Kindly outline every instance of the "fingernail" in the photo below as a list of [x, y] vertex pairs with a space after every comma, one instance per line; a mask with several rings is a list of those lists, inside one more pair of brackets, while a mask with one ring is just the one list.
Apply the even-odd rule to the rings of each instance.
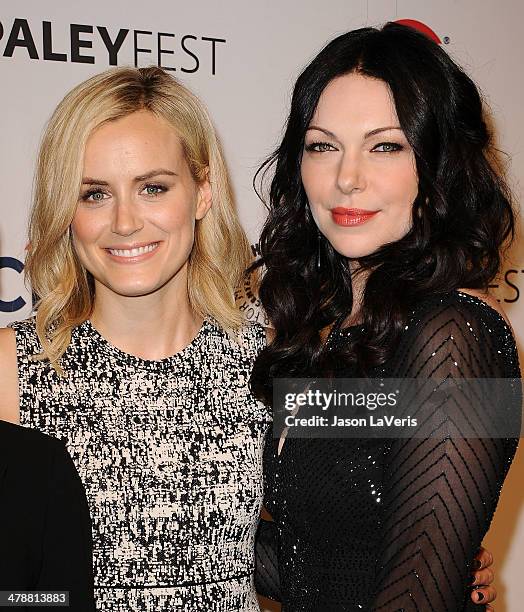
[[472, 564], [473, 569], [475, 570], [479, 570], [482, 566], [481, 562], [477, 559], [475, 559]]
[[484, 598], [484, 594], [482, 592], [478, 591], [477, 594], [477, 599], [478, 601], [482, 601]]
[[476, 576], [475, 574], [471, 574], [470, 577], [471, 582], [469, 583], [472, 585], [474, 585], [476, 581]]

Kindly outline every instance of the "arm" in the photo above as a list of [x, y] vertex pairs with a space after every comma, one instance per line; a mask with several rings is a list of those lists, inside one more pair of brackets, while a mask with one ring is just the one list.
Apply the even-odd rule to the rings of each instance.
[[[470, 596], [467, 586], [470, 582], [471, 562], [488, 528], [495, 509], [502, 484], [516, 449], [516, 439], [479, 437], [461, 438], [445, 406], [440, 412], [436, 403], [410, 405], [411, 415], [431, 417], [434, 423], [441, 423], [433, 438], [392, 439], [384, 476], [383, 509], [383, 546], [377, 564], [377, 579], [372, 609], [377, 611], [418, 610], [441, 612], [465, 610]], [[500, 354], [500, 335], [491, 332], [494, 322], [492, 312], [472, 312], [466, 305], [453, 303], [444, 306], [420, 320], [400, 352], [397, 371], [391, 377], [454, 378], [504, 378], [512, 375], [507, 364], [508, 355]], [[460, 410], [479, 431], [485, 426], [484, 418], [490, 415], [478, 411], [474, 399], [456, 395], [452, 400], [457, 402]], [[489, 409], [497, 411], [497, 403], [492, 403]]]
[[19, 405], [17, 355], [16, 349], [15, 332], [10, 328], [0, 329], [0, 388], [2, 391], [0, 394], [0, 420], [8, 421], [17, 424], [20, 422]]

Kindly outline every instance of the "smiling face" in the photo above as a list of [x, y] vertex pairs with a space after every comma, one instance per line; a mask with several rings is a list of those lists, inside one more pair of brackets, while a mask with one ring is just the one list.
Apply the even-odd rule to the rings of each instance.
[[412, 206], [418, 191], [418, 184], [414, 153], [401, 129], [389, 88], [384, 82], [355, 73], [351, 73], [332, 80], [323, 91], [307, 132], [301, 165], [302, 182], [317, 226], [336, 251], [345, 257], [356, 258], [370, 254], [386, 243], [396, 241], [405, 235], [410, 228]]
[[81, 263], [94, 276], [96, 292], [108, 290], [116, 294], [129, 297], [147, 295], [164, 288], [175, 286], [187, 291], [187, 263], [194, 241], [195, 221], [205, 215], [212, 203], [209, 182], [195, 183], [185, 159], [181, 141], [174, 128], [165, 121], [146, 111], [139, 111], [120, 119], [102, 125], [91, 134], [87, 142], [84, 159], [83, 182], [78, 205], [71, 225], [74, 247]]

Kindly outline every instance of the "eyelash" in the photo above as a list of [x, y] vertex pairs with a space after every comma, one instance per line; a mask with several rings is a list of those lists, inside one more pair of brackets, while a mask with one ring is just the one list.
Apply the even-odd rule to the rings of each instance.
[[323, 153], [330, 150], [334, 148], [329, 142], [322, 142], [312, 142], [305, 146], [306, 151], [310, 153]]
[[376, 151], [379, 152], [388, 153], [392, 153], [400, 151], [404, 148], [401, 144], [393, 142], [381, 142], [374, 146], [373, 150], [377, 149], [377, 147], [389, 146], [393, 147], [393, 151]]
[[144, 189], [153, 188], [157, 189], [158, 191], [157, 193], [153, 194], [148, 194], [149, 196], [154, 197], [160, 195], [160, 193], [164, 193], [168, 191], [168, 187], [165, 186], [165, 185], [153, 183], [149, 183], [145, 185], [144, 184]]
[[[328, 142], [313, 142], [305, 146], [306, 151], [313, 153], [321, 153], [326, 152], [330, 150], [334, 150], [335, 147]], [[394, 149], [390, 151], [375, 151], [379, 153], [394, 153], [403, 150], [404, 147], [401, 144], [392, 142], [381, 142], [373, 147], [372, 151], [374, 151], [379, 147], [390, 146]]]
[[[149, 183], [145, 184], [142, 190], [143, 191], [149, 188], [153, 188], [158, 190], [158, 192], [153, 194], [145, 194], [151, 197], [155, 197], [169, 190], [165, 185]], [[86, 192], [81, 196], [81, 200], [87, 202], [96, 200], [90, 200], [91, 196], [101, 193], [102, 194], [108, 194], [100, 188], [92, 188]]]
[[82, 193], [81, 200], [84, 201], [89, 201], [90, 197], [96, 194], [100, 193], [104, 194], [105, 192], [101, 189], [92, 188], [83, 194]]
[[320, 153], [324, 152], [333, 148], [333, 145], [330, 144], [325, 142], [319, 142], [313, 142], [305, 146], [306, 151], [314, 153]]

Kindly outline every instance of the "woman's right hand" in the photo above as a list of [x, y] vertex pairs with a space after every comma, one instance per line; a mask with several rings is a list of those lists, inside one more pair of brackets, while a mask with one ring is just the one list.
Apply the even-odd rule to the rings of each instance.
[[472, 601], [477, 604], [488, 604], [486, 608], [486, 612], [493, 612], [494, 608], [489, 604], [495, 600], [497, 596], [495, 587], [491, 586], [494, 579], [494, 573], [491, 567], [493, 563], [493, 556], [489, 551], [481, 546], [478, 552], [474, 559], [474, 567], [472, 585], [474, 588], [471, 594]]

